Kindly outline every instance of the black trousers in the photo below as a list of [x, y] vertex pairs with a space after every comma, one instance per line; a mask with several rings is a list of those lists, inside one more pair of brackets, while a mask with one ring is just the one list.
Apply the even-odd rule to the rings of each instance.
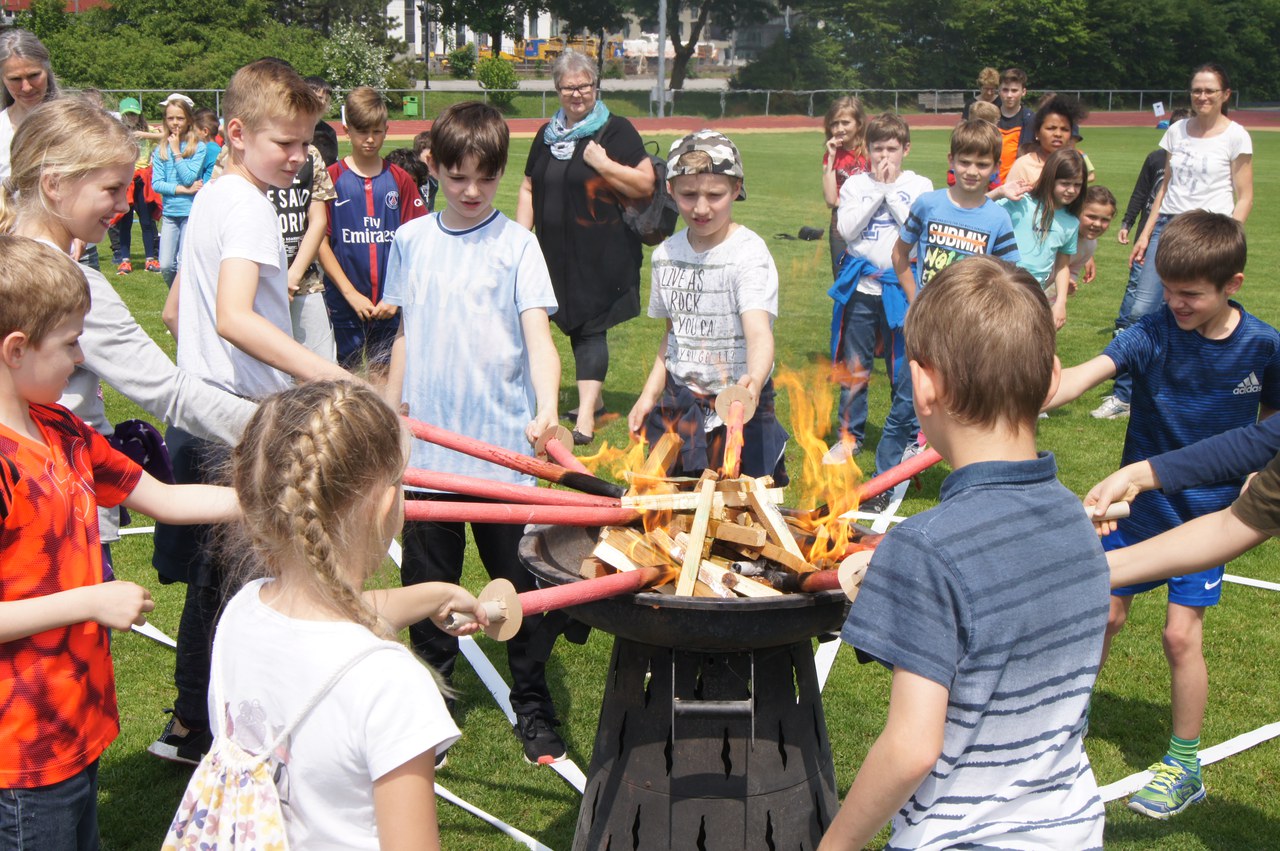
[[[432, 581], [459, 583], [462, 574], [466, 541], [464, 523], [405, 522], [403, 538], [402, 584], [408, 585]], [[554, 708], [546, 680], [545, 661], [555, 634], [547, 635], [546, 616], [539, 615], [524, 619], [520, 630], [506, 645], [512, 682], [511, 701], [516, 714], [542, 713], [548, 718], [555, 718]], [[518, 592], [533, 590], [536, 586], [532, 575], [518, 559], [518, 546], [524, 530], [521, 525], [472, 523], [470, 528], [482, 562], [491, 579], [504, 578], [512, 582]], [[459, 650], [458, 639], [438, 629], [428, 618], [409, 628], [411, 642], [415, 651], [447, 679], [451, 677]], [[408, 493], [407, 497], [415, 499], [480, 502], [488, 500], [455, 495]]]

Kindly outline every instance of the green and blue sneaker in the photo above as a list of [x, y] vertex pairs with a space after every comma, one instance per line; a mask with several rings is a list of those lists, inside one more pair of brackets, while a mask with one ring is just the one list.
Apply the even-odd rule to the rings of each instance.
[[1130, 798], [1127, 805], [1129, 809], [1152, 818], [1167, 819], [1181, 812], [1191, 805], [1205, 799], [1206, 791], [1199, 771], [1193, 772], [1168, 755], [1149, 769], [1156, 774], [1149, 783]]

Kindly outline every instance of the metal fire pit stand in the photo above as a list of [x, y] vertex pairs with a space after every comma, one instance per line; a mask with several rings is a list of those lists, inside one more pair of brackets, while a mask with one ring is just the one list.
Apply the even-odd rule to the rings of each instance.
[[[810, 636], [839, 629], [848, 602], [840, 591], [750, 600], [713, 600], [644, 593], [599, 601], [569, 609], [575, 618], [616, 636], [573, 848], [577, 851], [659, 851], [729, 851], [815, 848], [838, 808], [834, 770]], [[576, 569], [595, 542], [590, 529], [536, 526], [521, 542], [521, 558], [541, 581], [555, 585], [576, 580]]]

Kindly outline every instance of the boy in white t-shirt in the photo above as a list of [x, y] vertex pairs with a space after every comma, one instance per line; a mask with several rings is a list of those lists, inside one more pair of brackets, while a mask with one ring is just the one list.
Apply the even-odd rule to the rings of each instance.
[[[887, 375], [892, 386], [911, 379], [905, 363], [901, 331], [908, 304], [892, 265], [892, 251], [916, 197], [933, 189], [931, 180], [901, 167], [910, 149], [910, 129], [899, 115], [887, 112], [869, 121], [865, 136], [872, 171], [849, 178], [841, 191], [836, 225], [849, 246], [838, 277], [828, 294], [835, 300], [832, 325], [832, 362], [839, 365], [842, 379], [839, 407], [840, 440], [825, 456], [824, 463], [840, 464], [861, 452], [867, 419], [867, 383], [873, 366], [877, 337], [882, 343]], [[913, 436], [918, 430], [909, 394], [895, 393], [884, 431], [891, 432], [896, 427]], [[877, 450], [876, 471], [887, 469], [901, 461], [901, 449], [883, 459]], [[897, 447], [895, 440], [880, 445]]]
[[774, 349], [772, 324], [777, 314], [778, 273], [766, 245], [758, 235], [733, 221], [732, 204], [746, 198], [742, 161], [736, 146], [721, 133], [703, 129], [673, 143], [668, 160], [668, 184], [687, 227], [663, 242], [653, 253], [649, 316], [667, 320], [667, 329], [648, 379], [627, 420], [630, 430], [652, 444], [667, 432], [677, 432], [685, 443], [671, 475], [699, 475], [703, 469], [722, 467], [727, 429], [714, 410], [714, 397], [732, 383], [745, 387], [756, 403], [755, 413], [744, 428], [740, 472], [755, 477], [771, 475], [779, 486], [788, 483], [784, 460], [787, 435], [776, 419], [772, 380]]
[[[178, 313], [177, 364], [186, 372], [241, 397], [257, 399], [288, 388], [294, 380], [351, 378], [346, 372], [293, 340], [288, 294], [288, 263], [276, 212], [266, 195], [267, 187], [288, 188], [306, 156], [321, 103], [292, 68], [277, 60], [259, 60], [238, 70], [230, 80], [224, 102], [229, 157], [222, 175], [209, 182], [193, 202], [183, 252]], [[185, 581], [188, 589], [178, 633], [174, 681], [178, 691], [172, 716], [161, 736], [147, 750], [163, 759], [196, 764], [211, 743], [207, 707], [211, 647], [216, 616], [224, 598], [223, 569], [214, 555], [209, 527], [171, 527], [157, 524], [153, 562], [164, 582]], [[217, 474], [228, 448], [171, 428], [166, 436], [178, 482], [205, 482]]]
[[[383, 301], [400, 309], [400, 326], [391, 346], [387, 398], [395, 406], [406, 406], [410, 417], [528, 455], [535, 440], [556, 422], [561, 363], [549, 331], [549, 314], [558, 309], [548, 270], [535, 235], [492, 207], [508, 158], [509, 130], [499, 110], [475, 101], [452, 105], [433, 123], [430, 165], [448, 205], [443, 211], [403, 223], [396, 232], [388, 257]], [[512, 678], [511, 700], [517, 719], [514, 730], [530, 763], [546, 763], [566, 755], [545, 673], [546, 653], [561, 621], [551, 616], [526, 617], [518, 633], [505, 645]], [[458, 582], [463, 571], [465, 524], [411, 520], [404, 525], [401, 580], [406, 586], [424, 582]], [[508, 579], [521, 592], [535, 588], [532, 576], [522, 565], [516, 552], [524, 529], [519, 525], [474, 523], [469, 526], [483, 565], [491, 577]], [[410, 455], [410, 466], [532, 486], [532, 477], [417, 440]], [[447, 679], [451, 676], [458, 651], [458, 640], [427, 619], [409, 628], [414, 650]], [[459, 496], [413, 490], [411, 498], [458, 500]]]

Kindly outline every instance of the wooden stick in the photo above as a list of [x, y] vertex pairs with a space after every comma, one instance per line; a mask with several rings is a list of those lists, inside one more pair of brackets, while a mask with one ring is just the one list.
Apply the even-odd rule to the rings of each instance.
[[738, 595], [757, 598], [781, 596], [784, 592], [751, 578], [735, 573], [731, 570], [709, 562], [703, 562], [701, 571], [716, 578], [721, 584], [730, 589]]
[[777, 510], [774, 504], [765, 497], [765, 490], [756, 482], [752, 489], [747, 495], [748, 500], [757, 517], [761, 520], [769, 537], [775, 544], [803, 561], [804, 556], [783, 517]]
[[698, 569], [702, 559], [702, 550], [710, 518], [715, 490], [715, 480], [704, 480], [700, 487], [698, 495], [698, 505], [695, 513], [694, 524], [689, 534], [689, 543], [685, 550], [685, 555], [682, 565], [676, 591], [678, 596], [687, 596], [692, 594], [694, 584], [698, 576]]
[[497, 446], [452, 432], [448, 430], [406, 417], [406, 422], [415, 437], [437, 445], [577, 490], [601, 496], [621, 497], [626, 489], [591, 475], [578, 472]]
[[614, 508], [620, 507], [619, 499], [547, 488], [496, 482], [474, 477], [411, 468], [406, 470], [403, 479], [405, 485], [436, 491], [482, 497], [506, 502], [530, 504]]
[[473, 502], [454, 502], [431, 500], [408, 500], [405, 505], [405, 520], [417, 521], [487, 523], [523, 525], [545, 524], [588, 527], [624, 525], [637, 521], [640, 517], [635, 511], [622, 508], [612, 508]]
[[673, 431], [663, 435], [652, 447], [646, 460], [639, 470], [638, 475], [646, 477], [664, 477], [683, 446], [683, 439]]
[[[646, 494], [640, 495], [628, 494], [623, 496], [620, 501], [621, 507], [643, 510], [690, 511], [697, 509], [699, 502], [698, 493], [681, 493], [669, 494]], [[751, 504], [749, 500], [750, 493], [714, 490], [713, 505], [717, 508], [741, 508]], [[756, 491], [764, 501], [774, 504], [782, 501], [785, 491], [781, 488], [761, 488]], [[714, 489], [717, 483], [711, 482]]]

